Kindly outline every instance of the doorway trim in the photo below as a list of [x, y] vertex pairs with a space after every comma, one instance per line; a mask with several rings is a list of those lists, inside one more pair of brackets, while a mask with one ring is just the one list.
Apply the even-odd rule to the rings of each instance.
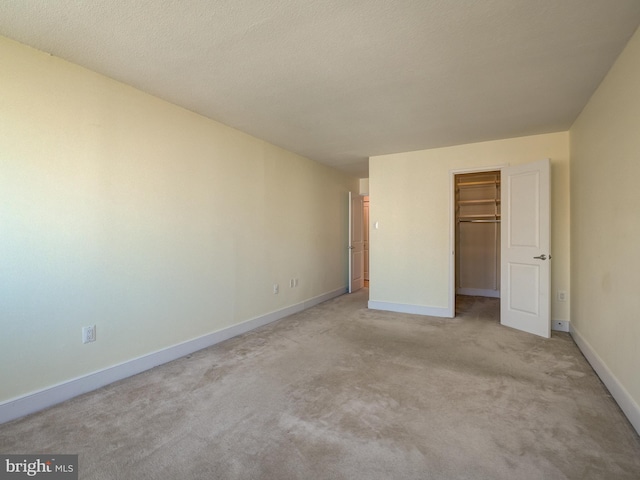
[[477, 173], [493, 171], [500, 171], [505, 167], [511, 166], [508, 164], [503, 164], [484, 167], [470, 167], [459, 169], [453, 169], [449, 170], [449, 184], [450, 188], [449, 213], [449, 250], [450, 254], [449, 267], [449, 297], [447, 315], [450, 318], [455, 318], [456, 280], [455, 271], [456, 265], [456, 257], [455, 253], [456, 249], [456, 236], [455, 231], [456, 227], [455, 216], [455, 201], [456, 197], [455, 193], [455, 176], [460, 174]]

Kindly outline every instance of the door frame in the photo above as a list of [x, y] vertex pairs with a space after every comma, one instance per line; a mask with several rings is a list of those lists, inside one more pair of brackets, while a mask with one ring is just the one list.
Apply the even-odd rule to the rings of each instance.
[[509, 163], [485, 167], [470, 167], [458, 169], [453, 169], [449, 171], [450, 200], [449, 203], [449, 221], [450, 225], [449, 238], [449, 250], [450, 254], [449, 269], [449, 299], [448, 304], [447, 315], [450, 319], [455, 317], [456, 281], [455, 273], [456, 269], [456, 226], [455, 211], [456, 203], [455, 180], [455, 176], [460, 174], [477, 173], [493, 171], [500, 171], [505, 167], [511, 166]]

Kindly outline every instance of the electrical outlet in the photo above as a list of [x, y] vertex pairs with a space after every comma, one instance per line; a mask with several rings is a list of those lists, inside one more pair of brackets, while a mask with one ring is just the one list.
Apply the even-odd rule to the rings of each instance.
[[273, 283], [273, 292], [274, 294], [278, 294], [279, 292], [279, 286], [276, 282], [274, 285]]
[[96, 341], [96, 326], [94, 325], [92, 326], [87, 326], [82, 328], [82, 340], [84, 344], [94, 342]]
[[567, 292], [565, 291], [558, 291], [557, 294], [557, 300], [560, 302], [566, 302], [567, 300]]

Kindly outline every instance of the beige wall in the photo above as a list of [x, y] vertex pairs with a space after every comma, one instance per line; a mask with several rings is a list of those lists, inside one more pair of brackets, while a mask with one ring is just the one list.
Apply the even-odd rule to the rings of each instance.
[[569, 137], [567, 132], [563, 132], [373, 157], [370, 160], [370, 217], [372, 225], [379, 221], [379, 229], [371, 229], [370, 250], [370, 301], [385, 302], [438, 309], [448, 309], [451, 292], [450, 270], [451, 260], [450, 237], [452, 213], [450, 209], [452, 170], [520, 164], [550, 157], [552, 169], [552, 320], [569, 320], [569, 302], [557, 302], [555, 292], [559, 290], [570, 291], [569, 274]]
[[[572, 213], [571, 225], [572, 245], [572, 326], [598, 357], [620, 388], [617, 400], [621, 403], [626, 393], [630, 396], [629, 407], [636, 412], [636, 428], [640, 430], [640, 192], [637, 184], [640, 173], [640, 31], [636, 33], [570, 130], [571, 148], [571, 190]], [[615, 385], [608, 385], [613, 391]]]
[[[0, 402], [17, 397], [238, 323], [346, 286], [347, 190], [358, 191], [358, 180], [44, 53], [0, 37], [0, 364]], [[97, 343], [81, 344], [81, 327], [97, 324]], [[289, 278], [299, 278], [298, 288], [288, 288]], [[272, 283], [280, 283], [280, 295], [272, 294]]]

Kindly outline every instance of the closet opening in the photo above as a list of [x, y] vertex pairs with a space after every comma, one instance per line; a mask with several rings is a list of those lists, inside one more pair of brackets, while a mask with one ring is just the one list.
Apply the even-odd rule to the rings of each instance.
[[456, 300], [461, 296], [475, 296], [500, 298], [500, 170], [457, 174], [454, 176], [455, 194], [455, 288]]

